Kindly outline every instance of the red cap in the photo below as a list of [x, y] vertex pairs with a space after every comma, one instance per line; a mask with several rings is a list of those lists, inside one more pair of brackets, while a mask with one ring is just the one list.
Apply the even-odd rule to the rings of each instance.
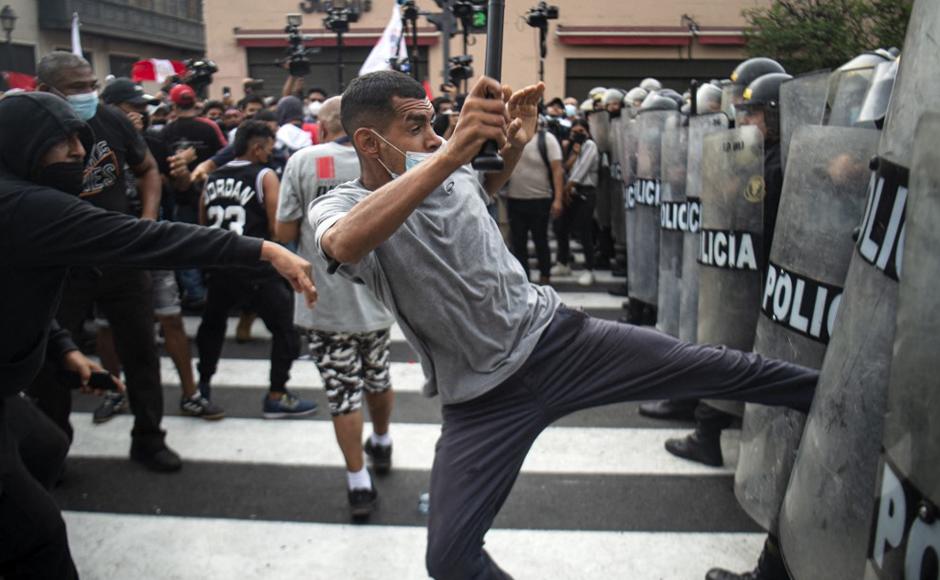
[[196, 99], [196, 95], [193, 89], [189, 86], [185, 84], [178, 84], [172, 88], [169, 94], [170, 101], [179, 106], [195, 104]]

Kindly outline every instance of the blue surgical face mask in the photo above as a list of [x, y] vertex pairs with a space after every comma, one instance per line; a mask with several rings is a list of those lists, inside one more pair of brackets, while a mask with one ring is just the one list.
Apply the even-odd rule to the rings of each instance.
[[565, 113], [567, 117], [572, 118], [576, 116], [577, 114], [577, 109], [574, 105], [568, 104], [566, 105], [565, 106]]
[[[414, 167], [432, 155], [432, 153], [424, 152], [405, 152], [390, 142], [377, 132], [370, 129], [375, 136], [404, 156], [405, 160], [405, 170], [406, 172]], [[378, 159], [379, 162], [386, 170], [393, 180], [400, 175], [389, 169], [381, 159]]]
[[83, 121], [88, 121], [96, 115], [98, 104], [99, 103], [97, 90], [91, 92], [73, 95], [69, 95], [67, 99], [77, 116]]

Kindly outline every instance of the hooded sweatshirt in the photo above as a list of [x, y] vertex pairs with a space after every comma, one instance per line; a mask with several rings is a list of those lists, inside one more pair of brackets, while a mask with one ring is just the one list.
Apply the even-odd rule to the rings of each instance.
[[66, 333], [57, 330], [54, 320], [68, 268], [74, 266], [120, 266], [147, 269], [170, 269], [216, 265], [254, 265], [260, 258], [261, 240], [239, 236], [235, 233], [184, 224], [139, 220], [123, 214], [100, 209], [79, 198], [33, 182], [41, 173], [40, 159], [52, 146], [77, 132], [87, 147], [91, 142], [91, 135], [87, 125], [78, 119], [66, 101], [48, 93], [29, 93], [11, 96], [0, 101], [0, 270], [0, 318], [3, 330], [0, 334], [0, 398], [16, 394], [30, 384], [45, 359], [50, 333], [53, 341], [49, 354], [58, 354], [71, 347]]

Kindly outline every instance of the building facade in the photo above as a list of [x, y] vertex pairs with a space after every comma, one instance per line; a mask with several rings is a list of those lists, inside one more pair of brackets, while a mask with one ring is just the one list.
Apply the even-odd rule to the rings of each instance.
[[0, 69], [35, 75], [35, 65], [42, 56], [56, 50], [71, 50], [71, 14], [78, 12], [81, 23], [80, 33], [82, 48], [98, 77], [103, 80], [107, 75], [128, 76], [133, 63], [142, 59], [155, 58], [180, 60], [205, 54], [205, 34], [202, 15], [202, 0], [0, 0], [0, 4], [10, 6], [17, 15], [16, 25], [9, 42], [4, 47]]
[[[727, 77], [744, 54], [743, 10], [767, 4], [769, 0], [557, 0], [560, 17], [549, 22], [544, 73], [548, 96], [583, 96], [593, 85], [631, 87], [644, 77], [655, 76], [674, 88], [685, 88], [691, 78], [705, 79]], [[276, 61], [284, 56], [287, 44], [284, 28], [288, 13], [301, 13], [306, 44], [315, 49], [313, 71], [304, 85], [322, 87], [334, 94], [339, 87], [337, 37], [323, 27], [325, 3], [318, 0], [266, 0], [204, 0], [207, 55], [221, 68], [211, 91], [217, 97], [226, 85], [239, 97], [244, 77], [263, 78], [265, 94], [278, 94], [287, 73]], [[506, 5], [503, 56], [503, 81], [515, 87], [539, 80], [539, 32], [526, 24], [524, 14], [536, 4], [536, 0], [507, 0]], [[361, 17], [344, 36], [343, 79], [347, 84], [356, 74], [390, 18], [394, 0], [351, 0], [361, 6]], [[421, 56], [419, 71], [436, 93], [444, 78], [443, 38], [424, 16], [418, 19], [417, 42]], [[468, 48], [476, 75], [483, 73], [486, 35], [473, 34]], [[459, 33], [450, 40], [451, 56], [463, 53], [463, 40]], [[417, 0], [418, 9], [432, 13], [441, 11], [432, 0]]]

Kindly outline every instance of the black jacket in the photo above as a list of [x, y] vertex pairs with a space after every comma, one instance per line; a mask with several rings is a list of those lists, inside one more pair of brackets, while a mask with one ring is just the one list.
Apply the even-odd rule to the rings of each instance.
[[14, 395], [31, 383], [45, 358], [48, 344], [50, 355], [57, 355], [71, 347], [68, 337], [53, 324], [68, 268], [74, 266], [119, 266], [149, 269], [170, 269], [216, 265], [253, 265], [259, 260], [261, 240], [239, 236], [235, 233], [179, 223], [145, 221], [97, 208], [77, 197], [31, 182], [39, 173], [41, 156], [55, 143], [78, 131], [84, 142], [89, 143], [88, 127], [75, 116], [67, 102], [51, 94], [27, 93], [8, 97], [0, 101], [0, 273], [0, 397]]

